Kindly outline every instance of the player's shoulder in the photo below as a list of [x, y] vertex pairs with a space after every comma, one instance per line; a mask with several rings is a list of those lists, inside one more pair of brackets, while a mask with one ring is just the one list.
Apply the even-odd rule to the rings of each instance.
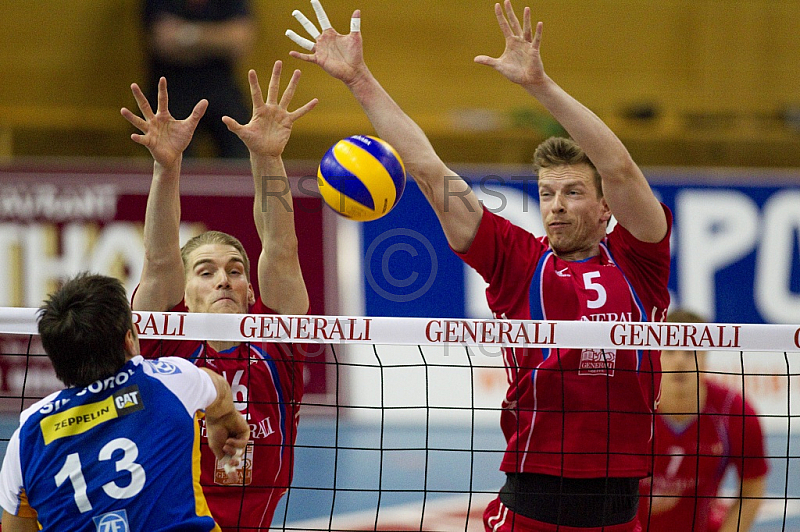
[[706, 398], [707, 410], [713, 410], [721, 414], [732, 414], [741, 415], [743, 408], [749, 410], [750, 407], [742, 393], [738, 390], [734, 388], [708, 379], [705, 384], [707, 393]]
[[191, 374], [200, 370], [195, 365], [186, 359], [172, 356], [164, 357], [150, 359], [144, 359], [138, 356], [134, 360], [137, 365], [141, 366], [145, 373], [150, 376], [167, 376], [180, 375], [188, 373]]
[[63, 395], [68, 392], [66, 390], [61, 390], [54, 392], [43, 398], [22, 411], [20, 415], [20, 426], [24, 425], [33, 415], [41, 413], [43, 414], [48, 411], [48, 406], [54, 404]]

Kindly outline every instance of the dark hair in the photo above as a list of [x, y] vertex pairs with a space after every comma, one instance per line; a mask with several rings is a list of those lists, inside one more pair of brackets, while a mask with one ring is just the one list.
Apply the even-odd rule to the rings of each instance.
[[83, 273], [66, 282], [59, 290], [50, 295], [38, 312], [38, 330], [45, 350], [55, 370], [56, 375], [65, 385], [83, 387], [97, 380], [106, 378], [116, 373], [126, 362], [125, 338], [128, 331], [134, 332], [131, 311], [124, 287], [118, 279], [100, 275]]
[[190, 239], [181, 249], [181, 256], [184, 267], [184, 273], [187, 274], [191, 266], [188, 262], [190, 254], [196, 249], [204, 245], [211, 244], [226, 245], [234, 247], [240, 254], [244, 264], [245, 276], [249, 281], [250, 271], [250, 265], [249, 258], [241, 242], [235, 237], [226, 233], [212, 230], [213, 231], [207, 231]]
[[541, 168], [546, 168], [584, 164], [588, 165], [591, 169], [594, 175], [594, 182], [599, 197], [603, 197], [602, 183], [602, 179], [595, 166], [579, 145], [571, 139], [562, 137], [550, 137], [541, 143], [534, 152], [533, 161], [534, 170], [538, 172]]

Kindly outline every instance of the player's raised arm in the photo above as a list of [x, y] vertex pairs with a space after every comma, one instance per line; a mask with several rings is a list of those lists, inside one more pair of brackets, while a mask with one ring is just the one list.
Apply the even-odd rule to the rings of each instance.
[[514, 12], [510, 0], [505, 0], [505, 12], [499, 3], [495, 5], [495, 13], [505, 40], [505, 49], [499, 59], [483, 55], [475, 57], [475, 62], [493, 67], [509, 80], [521, 86], [539, 101], [567, 131], [583, 150], [596, 167], [602, 178], [604, 196], [612, 212], [621, 224], [640, 240], [648, 242], [659, 242], [667, 233], [667, 223], [665, 215], [644, 176], [621, 141], [599, 117], [572, 97], [546, 75], [540, 54], [543, 26], [541, 22], [532, 28], [530, 7], [524, 8], [522, 25]]
[[243, 125], [228, 117], [223, 118], [225, 125], [246, 144], [250, 152], [255, 191], [253, 211], [254, 221], [262, 243], [262, 249], [258, 263], [258, 279], [260, 296], [266, 306], [282, 314], [302, 314], [307, 312], [309, 303], [307, 291], [300, 267], [292, 195], [282, 159], [282, 153], [289, 139], [294, 122], [312, 109], [318, 103], [316, 98], [290, 113], [288, 109], [300, 78], [300, 70], [295, 70], [284, 92], [280, 95], [281, 60], [275, 62], [265, 101], [255, 70], [248, 72], [253, 106], [253, 116], [248, 124]]
[[360, 11], [356, 10], [351, 19], [351, 32], [344, 36], [332, 28], [327, 16], [318, 0], [312, 0], [320, 27], [319, 31], [300, 11], [294, 11], [294, 15], [314, 41], [305, 38], [290, 30], [285, 33], [296, 43], [312, 53], [289, 52], [293, 57], [316, 64], [333, 77], [343, 82], [351, 91], [368, 116], [379, 137], [390, 143], [400, 154], [409, 173], [415, 180], [437, 214], [449, 243], [456, 251], [467, 251], [478, 229], [482, 215], [482, 210], [477, 198], [467, 183], [445, 165], [436, 153], [423, 131], [399, 106], [384, 89], [368, 69], [363, 58]]
[[158, 106], [155, 114], [138, 85], [133, 84], [131, 88], [141, 113], [141, 117], [124, 108], [120, 112], [142, 134], [131, 134], [132, 140], [148, 148], [154, 160], [154, 170], [146, 209], [144, 231], [145, 258], [139, 286], [133, 301], [133, 308], [137, 310], [167, 311], [183, 299], [184, 271], [180, 253], [179, 231], [180, 217], [180, 200], [179, 185], [182, 156], [191, 139], [199, 121], [209, 104], [205, 99], [197, 104], [189, 117], [184, 120], [177, 120], [170, 115], [168, 108], [167, 81], [162, 77], [159, 82], [158, 93]]

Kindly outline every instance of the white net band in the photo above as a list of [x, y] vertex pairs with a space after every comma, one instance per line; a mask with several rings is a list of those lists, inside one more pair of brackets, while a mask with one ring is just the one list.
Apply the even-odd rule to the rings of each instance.
[[[625, 322], [545, 321], [333, 316], [204, 314], [159, 312], [134, 312], [134, 323], [143, 338], [221, 341], [295, 342], [330, 344], [348, 343], [376, 345], [404, 345], [427, 346], [454, 344], [469, 346], [487, 346], [533, 348], [656, 349], [720, 350], [790, 352], [800, 352], [800, 325], [716, 324]], [[0, 334], [36, 334], [36, 308], [0, 308]]]

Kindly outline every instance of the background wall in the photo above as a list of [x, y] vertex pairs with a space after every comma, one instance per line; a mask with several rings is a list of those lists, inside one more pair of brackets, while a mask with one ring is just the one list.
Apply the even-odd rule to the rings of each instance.
[[[640, 164], [782, 166], [800, 166], [800, 70], [796, 59], [800, 50], [800, 1], [778, 0], [541, 0], [534, 3], [533, 18], [545, 21], [543, 51], [547, 72], [618, 131]], [[129, 126], [118, 114], [119, 107], [135, 105], [128, 89], [131, 82], [144, 79], [138, 0], [54, 0], [50, 2], [5, 1], [0, 23], [0, 153], [7, 155], [146, 155], [128, 139]], [[390, 2], [386, 0], [329, 1], [324, 4], [335, 28], [347, 29], [353, 8], [362, 8], [366, 58], [373, 71], [403, 107], [425, 128], [445, 160], [465, 162], [527, 162], [536, 143], [554, 128], [538, 104], [491, 69], [471, 63], [476, 54], [500, 55], [503, 45], [490, 0], [451, 0]], [[302, 67], [305, 75], [295, 100], [298, 104], [318, 96], [322, 102], [312, 115], [298, 123], [287, 157], [316, 159], [339, 137], [371, 130], [347, 90], [316, 68], [287, 57], [294, 44], [282, 34], [287, 28], [301, 29], [290, 13], [299, 8], [313, 18], [309, 3], [298, 0], [254, 0], [260, 29], [257, 48], [242, 65], [242, 83], [247, 68], [254, 67], [264, 76], [275, 59], [285, 59], [290, 67]]]

